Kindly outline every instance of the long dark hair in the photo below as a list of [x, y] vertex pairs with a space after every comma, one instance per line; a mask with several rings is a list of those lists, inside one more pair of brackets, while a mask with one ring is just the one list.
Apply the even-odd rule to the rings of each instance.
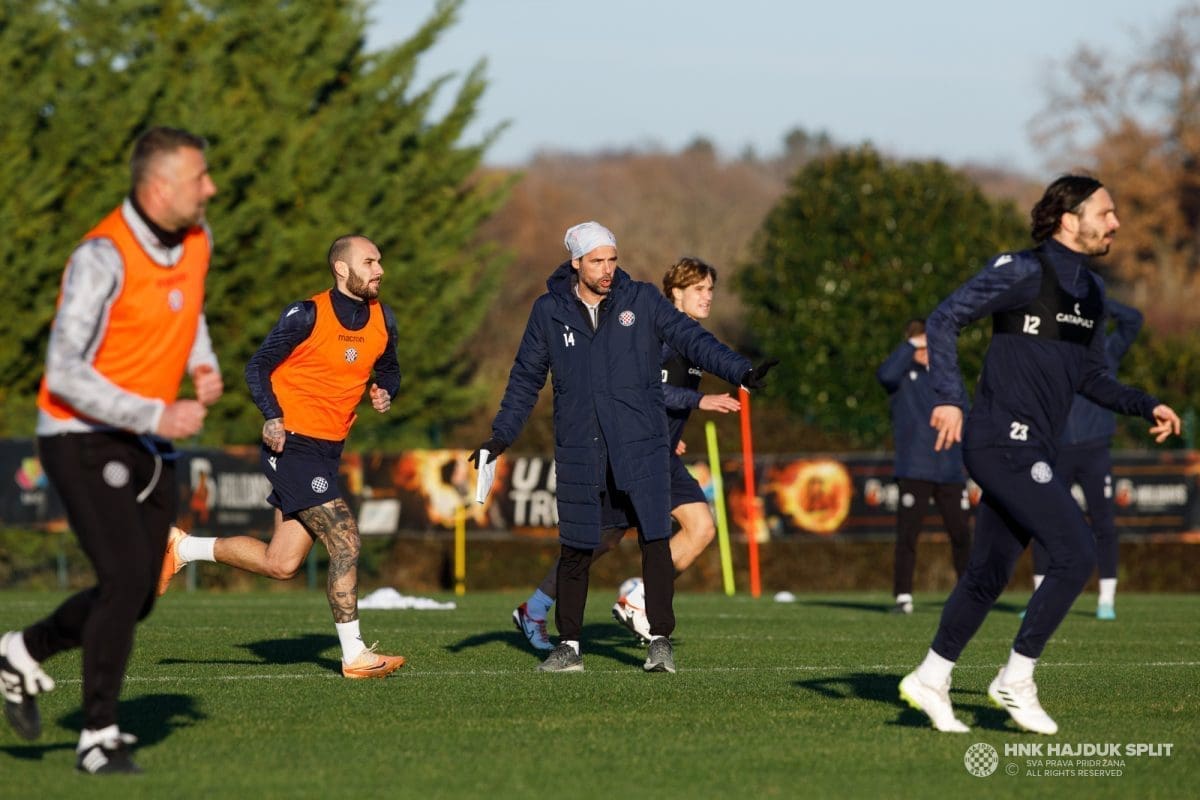
[[1094, 177], [1083, 175], [1065, 175], [1058, 178], [1047, 187], [1042, 197], [1031, 211], [1031, 234], [1034, 241], [1039, 243], [1051, 237], [1059, 228], [1062, 214], [1070, 212], [1076, 213], [1085, 201], [1104, 185]]

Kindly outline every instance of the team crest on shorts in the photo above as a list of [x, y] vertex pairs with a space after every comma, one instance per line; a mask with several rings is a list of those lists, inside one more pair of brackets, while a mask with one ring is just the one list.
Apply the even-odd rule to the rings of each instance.
[[634, 312], [626, 309], [619, 314], [618, 320], [621, 325], [625, 327], [629, 327], [633, 325], [636, 319]]
[[184, 302], [183, 292], [178, 289], [172, 289], [168, 295], [168, 305], [171, 310], [177, 312], [183, 308]]
[[356, 348], [351, 347], [346, 349], [345, 354], [345, 361], [348, 363], [353, 363], [357, 360], [358, 354]]
[[1030, 472], [1031, 477], [1036, 483], [1043, 484], [1049, 483], [1053, 477], [1052, 469], [1049, 464], [1043, 461], [1038, 461], [1032, 465]]
[[118, 489], [128, 485], [130, 478], [130, 471], [126, 464], [114, 460], [106, 463], [102, 470], [102, 477], [105, 483], [112, 488]]
[[326, 492], [330, 486], [328, 482], [323, 476], [318, 476], [313, 478], [310, 485], [312, 490], [318, 494]]

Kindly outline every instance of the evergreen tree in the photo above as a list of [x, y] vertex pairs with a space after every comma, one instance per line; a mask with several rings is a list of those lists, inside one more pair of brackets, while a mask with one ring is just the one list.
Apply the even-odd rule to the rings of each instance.
[[[482, 61], [469, 70], [455, 89], [452, 75], [415, 86], [417, 61], [453, 22], [462, 0], [444, 0], [409, 40], [378, 52], [365, 51], [366, 4], [361, 0], [155, 0], [50, 0], [33, 6], [0, 0], [0, 79], [6, 87], [8, 119], [0, 132], [0, 249], [11, 296], [21, 304], [0, 319], [0, 435], [23, 435], [32, 432], [33, 402], [62, 266], [79, 237], [128, 191], [128, 154], [139, 132], [156, 123], [184, 127], [209, 138], [208, 164], [220, 191], [207, 210], [216, 245], [208, 286], [207, 315], [228, 392], [209, 414], [203, 439], [214, 444], [256, 443], [263, 419], [248, 397], [242, 374], [246, 361], [287, 304], [333, 286], [325, 260], [329, 244], [341, 233], [363, 233], [380, 245], [385, 272], [380, 298], [395, 310], [399, 327], [398, 357], [404, 379], [390, 415], [362, 414], [350, 441], [353, 448], [428, 444], [443, 424], [466, 417], [482, 399], [462, 347], [476, 333], [504, 266], [501, 255], [476, 237], [478, 227], [503, 201], [512, 180], [480, 171], [481, 156], [499, 130], [470, 145], [460, 142], [485, 87]], [[448, 112], [434, 119], [430, 110], [440, 91], [455, 90]]]
[[[842, 436], [850, 447], [883, 447], [891, 438], [886, 394], [875, 379], [875, 370], [902, 338], [906, 320], [927, 316], [939, 302], [995, 253], [1030, 246], [1029, 234], [1012, 205], [991, 203], [967, 178], [938, 162], [892, 162], [867, 145], [808, 163], [793, 179], [788, 193], [769, 214], [754, 242], [752, 261], [741, 268], [735, 282], [749, 311], [749, 326], [762, 352], [782, 359], [766, 390], [769, 395], [810, 424]], [[976, 377], [990, 328], [984, 323], [971, 326], [960, 337], [961, 366], [969, 384]]]

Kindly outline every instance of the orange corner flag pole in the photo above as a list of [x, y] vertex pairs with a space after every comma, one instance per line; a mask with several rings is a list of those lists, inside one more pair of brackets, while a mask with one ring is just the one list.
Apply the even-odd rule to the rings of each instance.
[[752, 598], [761, 597], [761, 585], [757, 536], [758, 526], [758, 508], [755, 484], [755, 476], [750, 414], [750, 394], [745, 387], [739, 387], [739, 397], [741, 404], [740, 414], [743, 458], [743, 468], [745, 484], [745, 509], [748, 538], [750, 588]]

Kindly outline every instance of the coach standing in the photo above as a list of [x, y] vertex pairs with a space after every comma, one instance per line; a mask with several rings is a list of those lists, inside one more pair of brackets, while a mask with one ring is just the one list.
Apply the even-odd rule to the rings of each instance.
[[[1032, 673], [1038, 658], [1089, 578], [1096, 562], [1093, 534], [1067, 486], [1055, 479], [1053, 466], [1066, 419], [1076, 392], [1111, 410], [1151, 420], [1150, 433], [1160, 442], [1181, 430], [1175, 411], [1142, 391], [1119, 384], [1107, 369], [1102, 331], [1105, 286], [1090, 268], [1089, 258], [1106, 254], [1119, 227], [1114, 201], [1100, 182], [1090, 177], [1068, 175], [1052, 182], [1031, 213], [1035, 249], [999, 255], [939, 305], [926, 322], [932, 379], [939, 402], [929, 422], [939, 432], [935, 448], [941, 450], [962, 440], [967, 471], [983, 490], [968, 569], [946, 602], [936, 635], [923, 663], [900, 682], [900, 697], [926, 714], [938, 731], [967, 732], [968, 727], [955, 718], [949, 698], [951, 669], [1010, 579], [1015, 563], [1032, 538], [1043, 544], [1051, 559], [1044, 582], [1031, 598], [1007, 662], [987, 689], [989, 698], [1025, 730], [1053, 736], [1059, 727], [1040, 705]], [[993, 332], [969, 417], [963, 425], [964, 390], [957, 358], [956, 338], [966, 324], [991, 315]]]
[[965, 476], [961, 448], [957, 443], [941, 451], [934, 450], [937, 432], [928, 425], [935, 401], [928, 374], [929, 362], [924, 319], [912, 319], [906, 326], [906, 336], [877, 370], [876, 377], [888, 393], [893, 432], [895, 455], [894, 469], [899, 489], [899, 501], [894, 559], [894, 613], [911, 614], [913, 610], [913, 584], [917, 542], [931, 497], [938, 507], [950, 541], [956, 577], [961, 577], [966, 567], [970, 544]]
[[535, 301], [489, 440], [471, 455], [478, 467], [485, 449], [490, 461], [518, 438], [549, 372], [553, 375], [555, 455], [560, 542], [556, 620], [561, 642], [538, 668], [546, 672], [572, 672], [584, 669], [579, 643], [586, 600], [590, 563], [604, 528], [637, 526], [651, 638], [644, 670], [675, 672], [672, 644], [674, 575], [669, 542], [671, 532], [669, 439], [660, 365], [661, 343], [665, 343], [709, 373], [753, 389], [762, 387], [773, 360], [755, 369], [747, 359], [731, 351], [665, 298], [654, 285], [634, 280], [619, 267], [615, 235], [597, 222], [585, 222], [568, 229], [564, 242], [571, 256], [547, 280], [547, 292]]
[[[202, 311], [212, 243], [203, 212], [217, 190], [207, 170], [204, 139], [182, 130], [156, 126], [136, 141], [131, 161], [132, 187], [129, 197], [91, 230], [71, 255], [64, 274], [38, 401], [38, 448], [43, 467], [62, 498], [71, 527], [96, 571], [97, 585], [67, 598], [51, 615], [20, 632], [7, 632], [0, 640], [0, 677], [3, 681], [6, 715], [18, 734], [30, 740], [41, 734], [36, 695], [55, 687], [40, 665], [58, 652], [83, 647], [83, 728], [77, 749], [77, 770], [92, 774], [140, 771], [127, 752], [135, 737], [118, 730], [118, 699], [137, 623], [151, 612], [168, 531], [177, 512], [173, 440], [199, 433], [208, 407], [222, 395], [223, 387]], [[184, 371], [191, 374], [198, 398], [177, 398]]]

